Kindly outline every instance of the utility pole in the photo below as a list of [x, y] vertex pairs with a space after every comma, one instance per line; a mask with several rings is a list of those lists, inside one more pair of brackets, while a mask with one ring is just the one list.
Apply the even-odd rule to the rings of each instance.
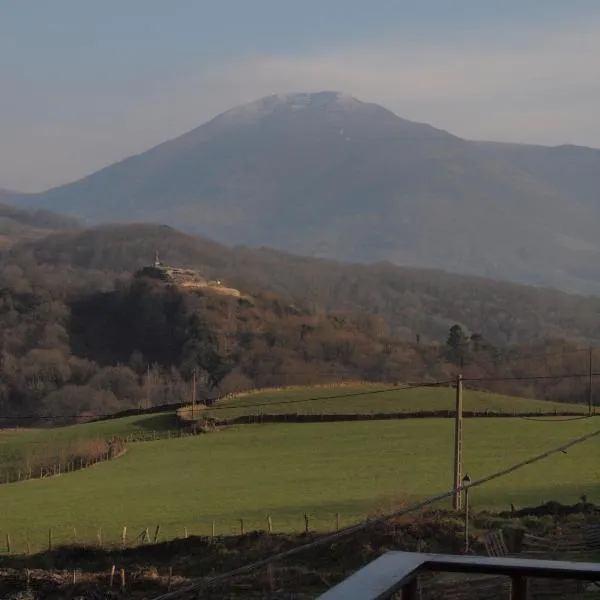
[[589, 355], [588, 368], [589, 366], [588, 375], [588, 415], [591, 416], [593, 411], [593, 348], [591, 345], [589, 348]]
[[453, 488], [454, 490], [453, 505], [454, 510], [460, 510], [462, 506], [462, 495], [460, 489], [462, 485], [462, 435], [463, 413], [463, 402], [462, 375], [458, 374], [456, 378], [456, 398], [455, 421], [454, 450], [454, 473]]
[[194, 367], [193, 371], [192, 392], [192, 421], [194, 421], [195, 415], [196, 392], [196, 368]]
[[147, 365], [146, 384], [146, 407], [145, 405], [146, 410], [149, 409], [150, 405], [150, 367], [151, 366]]
[[465, 505], [464, 509], [465, 513], [464, 536], [464, 550], [465, 554], [468, 554], [470, 550], [469, 539], [469, 488], [471, 480], [468, 474], [466, 474], [462, 481], [464, 488], [464, 501]]

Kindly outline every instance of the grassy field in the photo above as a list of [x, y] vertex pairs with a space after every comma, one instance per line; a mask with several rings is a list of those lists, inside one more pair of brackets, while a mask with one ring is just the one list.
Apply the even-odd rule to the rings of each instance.
[[102, 421], [57, 428], [21, 429], [0, 430], [0, 478], [6, 470], [22, 464], [26, 454], [57, 451], [68, 443], [79, 440], [107, 439], [112, 436], [125, 436], [140, 432], [163, 431], [167, 429], [174, 429], [178, 427], [174, 413], [160, 413], [158, 414], [132, 416], [118, 419]]
[[[276, 390], [266, 390], [237, 397], [212, 409], [207, 410], [206, 414], [217, 418], [228, 419], [243, 415], [276, 414], [362, 414], [449, 410], [454, 410], [455, 402], [455, 390], [450, 388], [427, 388], [405, 389], [379, 385], [357, 384], [337, 387], [301, 387]], [[464, 410], [469, 411], [514, 413], [563, 411], [582, 412], [587, 410], [586, 406], [506, 396], [473, 390], [464, 389]], [[183, 416], [192, 417], [190, 408], [179, 411]]]
[[[239, 519], [244, 518], [246, 529], [265, 528], [266, 515], [271, 514], [275, 530], [298, 531], [304, 527], [303, 513], [309, 512], [312, 528], [323, 530], [334, 528], [336, 512], [341, 514], [342, 525], [405, 502], [447, 490], [451, 484], [453, 422], [449, 419], [337, 423], [255, 425], [231, 427], [218, 433], [132, 445], [128, 453], [119, 459], [59, 477], [0, 486], [0, 541], [10, 532], [14, 551], [23, 551], [27, 537], [33, 549], [47, 544], [48, 528], [52, 526], [55, 542], [73, 541], [76, 527], [78, 539], [94, 540], [99, 526], [105, 542], [116, 542], [124, 524], [132, 537], [146, 527], [152, 531], [159, 524], [164, 537], [182, 536], [185, 528], [192, 534], [209, 534], [214, 519], [217, 533], [239, 532]], [[596, 439], [472, 491], [472, 507], [507, 508], [512, 501], [519, 508], [553, 499], [573, 503], [584, 493], [592, 501], [600, 501], [600, 473], [596, 467], [600, 441]], [[474, 479], [600, 427], [600, 419], [543, 422], [501, 418], [466, 420], [464, 427], [464, 467]], [[97, 432], [104, 428], [141, 426], [114, 422], [90, 425]]]

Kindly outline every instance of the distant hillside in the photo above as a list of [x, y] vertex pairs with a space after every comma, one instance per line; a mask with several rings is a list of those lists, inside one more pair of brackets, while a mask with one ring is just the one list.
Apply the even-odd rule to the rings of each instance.
[[271, 96], [232, 110], [182, 136], [106, 168], [83, 179], [39, 194], [23, 196], [22, 203], [55, 209], [93, 221], [147, 221], [167, 224], [229, 244], [264, 245], [292, 252], [360, 262], [388, 261], [405, 266], [442, 268], [451, 271], [555, 287], [585, 293], [600, 293], [600, 208], [595, 177], [600, 170], [600, 155], [592, 150], [567, 147], [523, 158], [506, 147], [494, 148], [468, 141], [429, 126], [404, 120], [385, 109], [336, 92]]
[[32, 252], [35, 259], [41, 263], [87, 270], [108, 270], [117, 273], [129, 273], [153, 263], [157, 250], [162, 259], [170, 264], [186, 268], [196, 268], [207, 261], [218, 269], [233, 259], [232, 250], [223, 245], [206, 239], [194, 237], [180, 232], [166, 225], [140, 224], [117, 225], [105, 225], [73, 231], [55, 233], [35, 242], [21, 244], [13, 249], [13, 256], [18, 257], [25, 253]]
[[[587, 367], [589, 341], [600, 341], [600, 300], [429, 270], [396, 267], [390, 264], [358, 265], [301, 257], [266, 249], [231, 248], [183, 234], [171, 228], [145, 224], [109, 226], [56, 233], [39, 240], [19, 242], [3, 254], [0, 275], [0, 353], [3, 365], [0, 392], [0, 426], [15, 425], [14, 417], [31, 424], [31, 416], [51, 419], [112, 413], [123, 409], [189, 401], [194, 370], [199, 393], [225, 393], [256, 388], [357, 380], [377, 382], [448, 381], [458, 369], [492, 392], [573, 402], [587, 399], [587, 378], [578, 377]], [[203, 285], [184, 285], [203, 281], [218, 280], [242, 293], [218, 293]], [[151, 277], [157, 250], [166, 265], [166, 279]], [[545, 378], [559, 373], [559, 380]]]
[[490, 142], [478, 142], [477, 146], [489, 153], [546, 182], [575, 200], [594, 209], [600, 209], [600, 149], [595, 149], [570, 145], [563, 145], [555, 147], [548, 147], [533, 145]]
[[389, 323], [392, 333], [414, 340], [416, 334], [443, 341], [450, 326], [456, 322], [498, 344], [522, 343], [533, 344], [549, 337], [570, 337], [588, 341], [600, 341], [600, 298], [586, 298], [555, 291], [432, 270], [398, 267], [390, 263], [370, 265], [353, 264], [298, 256], [264, 248], [230, 247], [184, 234], [170, 227], [144, 224], [99, 227], [53, 234], [41, 240], [16, 245], [9, 258], [18, 264], [31, 255], [39, 264], [87, 272], [130, 273], [153, 262], [156, 250], [164, 262], [177, 267], [197, 269], [207, 279], [221, 279], [226, 284], [247, 292], [270, 289], [294, 302], [334, 309], [358, 311], [382, 317]]
[[26, 196], [27, 194], [22, 193], [17, 191], [0, 188], [0, 203], [9, 203], [13, 201]]
[[[0, 203], [0, 247], [10, 246], [18, 241], [38, 239], [52, 232], [66, 230], [74, 230], [81, 226], [77, 219], [43, 209], [24, 209]], [[3, 191], [0, 191], [0, 200], [3, 196]]]

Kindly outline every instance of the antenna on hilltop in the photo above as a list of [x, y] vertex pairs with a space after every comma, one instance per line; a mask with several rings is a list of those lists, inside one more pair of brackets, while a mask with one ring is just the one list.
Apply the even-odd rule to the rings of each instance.
[[154, 266], [156, 267], [160, 267], [161, 265], [161, 263], [159, 259], [159, 255], [158, 250], [155, 251], [155, 255]]

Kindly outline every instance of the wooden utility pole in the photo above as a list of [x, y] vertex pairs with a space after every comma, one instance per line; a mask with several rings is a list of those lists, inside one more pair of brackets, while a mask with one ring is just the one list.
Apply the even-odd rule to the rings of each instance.
[[195, 417], [196, 392], [196, 368], [194, 367], [193, 371], [192, 392], [192, 421], [194, 421]]
[[458, 374], [456, 378], [456, 398], [455, 421], [454, 450], [454, 471], [453, 488], [454, 490], [453, 505], [454, 510], [461, 510], [462, 506], [462, 495], [460, 490], [462, 483], [462, 434], [463, 412], [463, 402], [462, 375]]
[[147, 365], [146, 386], [146, 407], [145, 405], [146, 410], [149, 409], [150, 405], [150, 367], [151, 366]]
[[469, 541], [469, 487], [471, 480], [467, 473], [462, 481], [464, 487], [464, 508], [465, 514], [464, 537], [464, 550], [465, 554], [468, 554], [470, 550]]
[[593, 412], [593, 348], [591, 345], [589, 349], [588, 374], [588, 415], [591, 416]]

